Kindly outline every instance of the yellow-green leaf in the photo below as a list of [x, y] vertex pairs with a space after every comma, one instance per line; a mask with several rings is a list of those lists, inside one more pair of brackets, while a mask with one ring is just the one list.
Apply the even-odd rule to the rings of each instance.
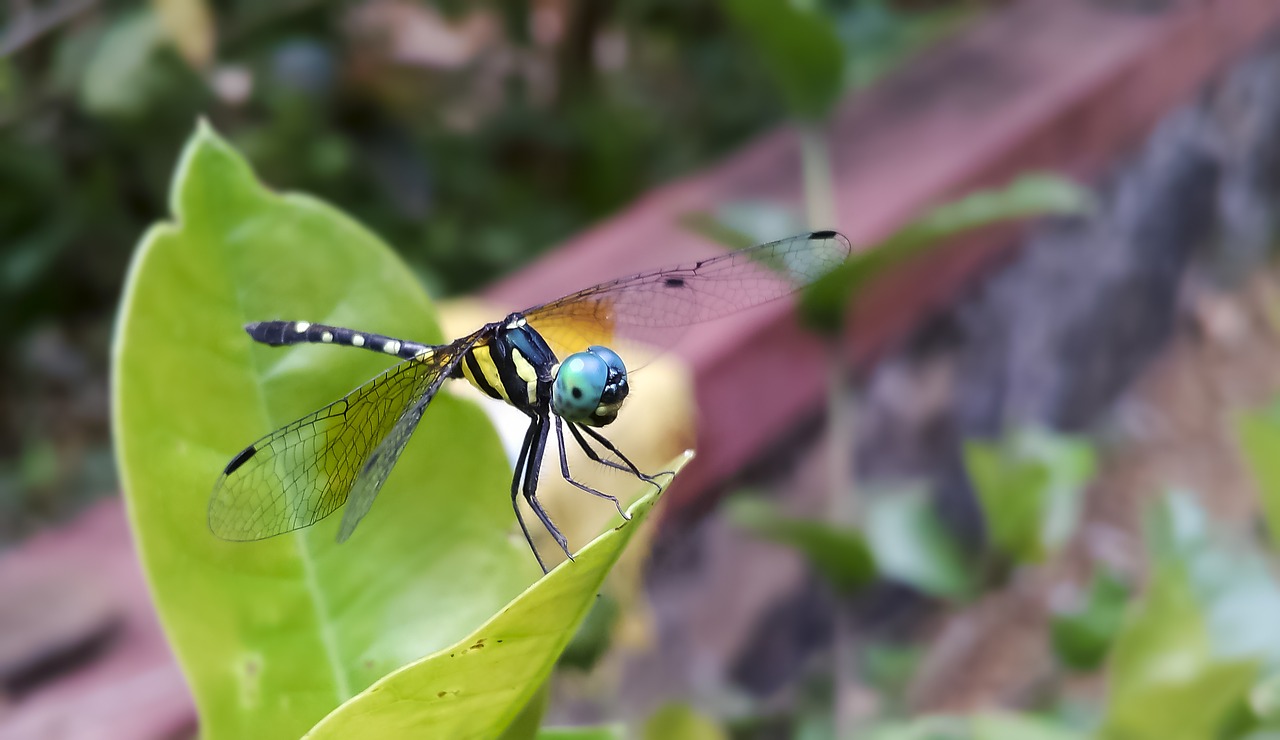
[[[481, 627], [447, 648], [390, 674], [325, 718], [306, 736], [315, 740], [364, 737], [375, 738], [407, 737], [476, 738], [494, 737], [505, 728], [541, 685], [590, 608], [608, 572], [661, 493], [652, 490], [628, 509], [632, 519], [606, 532], [531, 587]], [[672, 465], [674, 471], [690, 458], [687, 454]]]
[[346, 544], [335, 544], [338, 515], [308, 529], [258, 542], [230, 543], [212, 536], [205, 521], [212, 484], [234, 454], [262, 435], [340, 397], [394, 362], [370, 352], [325, 346], [274, 348], [253, 344], [241, 328], [248, 321], [286, 318], [349, 326], [426, 342], [441, 341], [430, 302], [405, 265], [374, 236], [336, 210], [309, 197], [268, 191], [232, 148], [202, 124], [186, 146], [172, 189], [173, 220], [147, 232], [131, 265], [112, 354], [113, 429], [131, 524], [160, 617], [196, 700], [203, 738], [297, 737], [339, 705], [391, 671], [464, 638], [534, 580], [538, 571], [514, 524], [509, 497], [510, 466], [489, 423], [477, 408], [445, 393], [436, 399], [365, 521]]

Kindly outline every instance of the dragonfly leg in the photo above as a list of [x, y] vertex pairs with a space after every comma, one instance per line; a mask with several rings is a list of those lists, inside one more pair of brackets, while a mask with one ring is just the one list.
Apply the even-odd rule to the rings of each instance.
[[544, 574], [549, 572], [531, 536], [520, 510], [518, 500], [521, 490], [521, 484], [527, 476], [527, 463], [530, 458], [529, 453], [537, 430], [537, 421], [533, 420], [530, 424], [525, 436], [512, 477], [511, 496], [512, 504], [515, 515], [528, 544]]
[[[631, 473], [640, 479], [660, 489], [656, 477], [644, 473], [633, 463], [611, 442], [605, 437], [591, 428], [570, 423], [569, 428], [579, 445], [593, 461], [609, 467]], [[587, 442], [582, 436], [583, 431], [622, 461], [623, 465], [602, 458]], [[675, 475], [670, 471], [665, 471], [657, 475]]]
[[[630, 515], [623, 510], [619, 501], [616, 497], [588, 486], [572, 478], [568, 463], [563, 430], [563, 420], [557, 416], [555, 420], [562, 478], [579, 489], [595, 496], [611, 501], [622, 517], [627, 520], [631, 519]], [[621, 468], [615, 464], [610, 467]]]
[[574, 559], [569, 549], [567, 540], [555, 525], [541, 505], [536, 495], [540, 470], [550, 429], [549, 420], [545, 418], [539, 418], [534, 421], [537, 431], [530, 453], [523, 489], [524, 497], [547, 530], [564, 552], [570, 561]]

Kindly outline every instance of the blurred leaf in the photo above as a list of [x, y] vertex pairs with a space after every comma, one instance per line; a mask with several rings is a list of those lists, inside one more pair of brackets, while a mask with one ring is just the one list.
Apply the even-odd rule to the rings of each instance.
[[679, 221], [683, 227], [731, 249], [741, 249], [805, 231], [804, 222], [792, 209], [766, 201], [736, 201], [719, 206], [712, 212], [699, 211], [682, 214]]
[[213, 59], [215, 40], [214, 18], [205, 0], [151, 0], [151, 6], [157, 17], [161, 28], [180, 54], [193, 68], [206, 70]]
[[53, 484], [59, 478], [59, 463], [57, 447], [49, 440], [44, 438], [38, 438], [23, 446], [18, 462], [18, 475], [21, 485], [26, 489], [45, 487]]
[[1075, 609], [1055, 612], [1051, 617], [1050, 631], [1053, 648], [1060, 661], [1073, 669], [1087, 671], [1097, 669], [1106, 657], [1123, 623], [1130, 595], [1129, 587], [1109, 571], [1103, 570], [1094, 574], [1082, 603]]
[[599, 594], [595, 600], [582, 623], [561, 655], [557, 664], [561, 667], [589, 671], [609, 649], [614, 628], [620, 618], [618, 600], [607, 594]]
[[1235, 541], [1212, 536], [1205, 513], [1186, 494], [1173, 494], [1151, 508], [1145, 521], [1148, 545], [1155, 570], [1138, 609], [1129, 615], [1113, 649], [1109, 669], [1111, 692], [1105, 727], [1107, 736], [1127, 739], [1216, 737], [1235, 721], [1262, 664], [1277, 661], [1273, 626], [1278, 623], [1275, 587], [1264, 565], [1254, 556], [1229, 546]]
[[924, 647], [919, 644], [897, 644], [881, 642], [871, 642], [862, 649], [860, 657], [861, 673], [868, 685], [882, 693], [894, 697], [900, 697], [905, 695], [909, 685], [916, 673], [924, 654]]
[[1092, 446], [1085, 440], [1038, 430], [1020, 430], [1006, 440], [996, 443], [966, 441], [964, 447], [965, 464], [981, 505], [992, 544], [1019, 562], [1039, 562], [1067, 543], [1077, 527], [1083, 491], [1096, 472], [1096, 459]]
[[887, 2], [855, 2], [842, 12], [837, 10], [838, 26], [843, 45], [853, 52], [846, 55], [846, 79], [853, 90], [863, 88], [878, 80], [912, 54], [931, 45], [965, 21], [980, 14], [980, 6], [973, 3], [943, 3], [903, 12]]
[[1084, 740], [1091, 736], [1038, 717], [1002, 712], [981, 713], [972, 718], [972, 740]]
[[1103, 737], [1130, 740], [1192, 740], [1215, 737], [1256, 678], [1258, 666], [1254, 661], [1215, 658], [1211, 655], [1206, 623], [1184, 574], [1175, 568], [1159, 567], [1140, 606], [1118, 636], [1108, 671], [1110, 693]]
[[537, 735], [537, 740], [626, 740], [627, 736], [625, 727], [621, 725], [607, 725], [594, 727], [547, 728], [541, 729]]
[[153, 58], [162, 38], [159, 24], [152, 13], [138, 10], [115, 19], [99, 41], [87, 64], [80, 88], [80, 99], [86, 110], [104, 116], [136, 117], [145, 111], [154, 93], [155, 82], [151, 67]]
[[951, 238], [968, 231], [1001, 222], [1041, 216], [1078, 214], [1086, 210], [1091, 202], [1091, 194], [1070, 182], [1052, 175], [1024, 175], [1004, 189], [980, 191], [934, 209], [906, 225], [884, 240], [857, 253], [843, 265], [825, 276], [803, 291], [800, 307], [805, 320], [816, 330], [830, 334], [838, 332], [850, 301], [869, 284], [921, 254], [945, 246]]
[[965, 717], [955, 716], [936, 716], [920, 718], [907, 722], [879, 726], [861, 735], [869, 740], [1085, 740], [1090, 736], [1033, 715], [1019, 714], [1008, 712], [982, 712]]
[[844, 51], [829, 18], [819, 11], [802, 7], [788, 0], [720, 0], [720, 5], [735, 27], [749, 40], [781, 91], [791, 114], [798, 118], [813, 120], [823, 117], [839, 99], [843, 89]]
[[926, 594], [949, 599], [966, 599], [974, 593], [977, 580], [955, 541], [937, 516], [925, 491], [917, 488], [883, 492], [869, 499], [865, 537], [882, 576], [910, 585]]
[[1153, 559], [1184, 574], [1207, 623], [1215, 655], [1264, 660], [1268, 666], [1280, 669], [1280, 640], [1276, 640], [1276, 625], [1280, 623], [1280, 592], [1268, 559], [1247, 535], [1212, 526], [1203, 508], [1187, 492], [1174, 492], [1152, 507], [1144, 518], [1145, 534]]
[[731, 521], [761, 537], [796, 549], [839, 591], [853, 591], [869, 582], [876, 574], [875, 562], [863, 536], [856, 530], [819, 521], [783, 516], [771, 502], [752, 497], [739, 496], [732, 500], [727, 512]]
[[[335, 710], [314, 727], [305, 738], [403, 737], [417, 729], [430, 728], [433, 737], [490, 737], [502, 731], [550, 673], [555, 662], [592, 605], [606, 575], [662, 493], [651, 489], [627, 510], [632, 518], [604, 533], [536, 583], [471, 634], [451, 646], [389, 674]], [[678, 470], [688, 458], [674, 460], [670, 469]]]
[[645, 724], [642, 736], [644, 740], [728, 740], [728, 734], [717, 724], [686, 704], [674, 703], [665, 705], [648, 718]]
[[1236, 430], [1242, 452], [1261, 494], [1261, 501], [1273, 548], [1280, 549], [1280, 399], [1261, 411], [1242, 414], [1236, 419]]
[[1249, 694], [1249, 706], [1254, 715], [1261, 723], [1274, 727], [1280, 728], [1280, 673], [1274, 673], [1252, 688]]
[[[154, 226], [142, 241], [129, 273], [113, 351], [113, 428], [131, 525], [163, 624], [195, 698], [203, 737], [298, 736], [338, 705], [390, 672], [381, 686], [420, 688], [443, 661], [490, 670], [481, 678], [450, 674], [448, 701], [428, 697], [443, 708], [484, 706], [470, 718], [495, 733], [527, 703], [594, 596], [597, 581], [635, 527], [608, 532], [580, 561], [539, 582], [488, 624], [487, 646], [456, 660], [438, 655], [399, 672], [395, 669], [463, 639], [524, 589], [538, 571], [512, 520], [509, 498], [510, 466], [482, 411], [448, 393], [438, 396], [365, 521], [347, 544], [334, 542], [339, 516], [287, 535], [250, 543], [221, 542], [206, 525], [209, 493], [222, 467], [246, 443], [346, 393], [387, 366], [389, 357], [317, 346], [277, 349], [253, 344], [243, 333], [244, 322], [265, 317], [297, 317], [439, 342], [432, 306], [405, 266], [372, 235], [338, 212], [306, 196], [276, 194], [260, 186], [246, 162], [203, 124], [188, 143], [173, 181], [173, 222]], [[544, 626], [530, 635], [507, 623], [538, 604], [541, 610], [523, 624]], [[354, 702], [357, 707], [380, 706], [381, 689]], [[372, 725], [388, 718], [367, 713], [360, 721]], [[343, 712], [330, 718], [330, 727], [353, 716]]]

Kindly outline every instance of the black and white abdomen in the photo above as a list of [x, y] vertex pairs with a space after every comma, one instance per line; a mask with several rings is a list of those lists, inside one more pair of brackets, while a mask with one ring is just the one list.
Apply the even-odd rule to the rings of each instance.
[[383, 353], [403, 359], [412, 359], [430, 353], [434, 346], [398, 339], [375, 333], [362, 332], [346, 328], [301, 321], [265, 321], [246, 324], [244, 329], [255, 341], [274, 346], [280, 346], [304, 343], [330, 344], [360, 348]]

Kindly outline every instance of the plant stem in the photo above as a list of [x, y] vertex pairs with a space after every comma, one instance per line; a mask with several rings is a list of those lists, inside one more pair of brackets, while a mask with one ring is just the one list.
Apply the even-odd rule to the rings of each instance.
[[830, 165], [828, 148], [824, 134], [816, 124], [807, 122], [799, 124], [799, 134], [806, 214], [810, 228], [818, 229], [835, 228], [836, 224], [832, 173]]
[[[854, 527], [860, 518], [854, 488], [854, 472], [852, 462], [854, 427], [853, 408], [846, 397], [845, 388], [847, 374], [843, 354], [836, 345], [830, 350], [827, 398], [828, 477], [830, 489], [827, 504], [827, 521], [840, 526]], [[836, 224], [833, 180], [825, 136], [815, 123], [800, 124], [799, 132], [806, 213], [810, 229], [834, 228]], [[851, 631], [852, 615], [846, 594], [838, 594], [833, 616], [833, 720], [836, 738], [853, 737], [856, 721], [854, 709], [850, 704], [855, 695], [857, 682], [853, 672], [857, 655], [855, 638]]]

